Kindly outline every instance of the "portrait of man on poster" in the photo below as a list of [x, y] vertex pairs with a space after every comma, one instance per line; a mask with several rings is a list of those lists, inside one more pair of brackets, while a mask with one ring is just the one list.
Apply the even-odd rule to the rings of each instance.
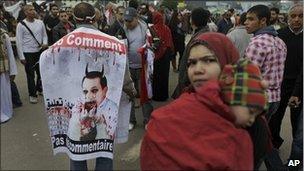
[[103, 67], [101, 71], [92, 71], [88, 72], [88, 68], [86, 67], [85, 75], [82, 80], [82, 99], [77, 101], [72, 110], [72, 116], [70, 120], [69, 129], [69, 137], [74, 140], [87, 141], [98, 139], [114, 139], [114, 127], [117, 123], [117, 116], [118, 106], [114, 102], [107, 98], [108, 85], [107, 84], [107, 78], [105, 77]]

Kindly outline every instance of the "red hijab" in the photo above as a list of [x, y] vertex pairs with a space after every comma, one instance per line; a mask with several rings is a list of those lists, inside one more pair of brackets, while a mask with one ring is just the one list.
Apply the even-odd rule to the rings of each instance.
[[190, 50], [194, 45], [201, 44], [206, 45], [209, 49], [213, 51], [216, 56], [217, 57], [221, 67], [221, 70], [227, 64], [233, 64], [237, 62], [239, 58], [239, 54], [236, 48], [228, 37], [220, 33], [210, 32], [206, 32], [208, 33], [203, 33], [197, 36], [196, 37], [195, 39], [190, 42], [190, 45], [187, 52], [189, 54], [186, 56], [189, 56]]
[[[222, 70], [226, 64], [234, 64], [238, 61], [239, 57], [239, 53], [236, 48], [228, 37], [227, 38], [224, 34], [212, 32], [205, 32], [207, 33], [202, 33], [198, 35], [190, 42], [188, 47], [186, 50], [186, 55], [187, 59], [189, 58], [189, 54], [192, 47], [199, 44], [206, 46], [208, 48], [214, 53], [218, 60], [221, 68]], [[180, 88], [184, 91], [181, 92], [190, 92], [194, 91], [193, 87], [191, 85], [187, 85], [187, 86]], [[183, 72], [188, 72], [188, 68]], [[187, 77], [189, 84], [190, 82], [188, 76]]]
[[161, 40], [161, 44], [159, 48], [155, 53], [155, 59], [158, 59], [163, 57], [168, 47], [169, 48], [173, 51], [174, 49], [173, 41], [172, 40], [171, 31], [168, 26], [167, 27], [164, 23], [164, 20], [162, 14], [158, 12], [154, 12], [152, 13], [153, 23], [154, 24], [152, 27], [155, 31], [157, 35]]

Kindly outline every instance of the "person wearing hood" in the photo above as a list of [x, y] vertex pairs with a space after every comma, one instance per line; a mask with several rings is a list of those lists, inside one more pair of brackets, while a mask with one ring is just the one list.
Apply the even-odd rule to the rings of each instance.
[[[246, 29], [248, 34], [253, 34], [253, 37], [247, 48], [245, 52], [245, 57], [254, 63], [259, 66], [264, 80], [268, 81], [269, 85], [266, 91], [268, 98], [269, 108], [265, 115], [267, 120], [269, 121], [272, 115], [275, 114], [279, 107], [281, 98], [281, 84], [283, 79], [284, 65], [287, 54], [287, 48], [284, 42], [279, 38], [277, 33], [273, 26], [270, 25], [270, 18], [271, 14], [269, 8], [264, 5], [257, 5], [250, 8], [247, 12], [245, 24]], [[263, 157], [261, 157], [259, 162], [255, 164], [255, 169], [258, 169], [261, 164], [264, 157], [265, 157], [265, 164], [267, 169], [274, 170], [281, 170], [283, 166], [282, 160], [280, 158], [277, 150], [273, 148]]]
[[239, 57], [239, 53], [229, 39], [224, 34], [214, 33], [206, 33], [200, 34], [189, 43], [189, 49], [184, 53], [188, 56], [187, 67], [187, 73], [190, 83], [186, 91], [177, 99], [171, 103], [154, 111], [147, 126], [147, 130], [142, 142], [140, 156], [141, 170], [240, 170], [253, 170], [253, 144], [247, 131], [243, 129], [237, 129], [233, 123], [236, 118], [231, 112], [228, 105], [225, 104], [221, 98], [220, 89], [218, 82], [219, 77], [222, 70], [226, 64], [233, 64], [237, 62]]
[[[194, 31], [194, 33], [191, 38], [189, 42], [190, 42], [197, 37], [196, 36], [202, 33], [208, 32], [210, 31], [208, 25], [207, 25], [210, 15], [210, 13], [206, 10], [201, 7], [199, 7], [192, 10], [191, 14], [190, 23], [191, 21], [191, 26]], [[180, 96], [183, 91], [183, 89], [189, 85], [190, 84], [189, 80], [187, 76], [187, 64], [188, 56], [184, 53], [181, 58], [180, 61], [179, 68], [179, 72], [178, 83], [176, 87], [172, 96], [172, 98], [176, 99], [176, 98]], [[185, 51], [187, 51], [189, 48], [187, 44]]]
[[267, 90], [268, 99], [269, 105], [269, 110], [266, 117], [269, 120], [271, 116], [275, 113], [279, 106], [280, 100], [280, 90], [283, 77], [284, 68], [284, 64], [287, 54], [287, 48], [285, 44], [278, 36], [278, 34], [274, 28], [270, 24], [270, 11], [268, 7], [264, 5], [255, 5], [247, 11], [245, 26], [248, 34], [253, 34], [253, 37], [247, 48], [245, 52], [245, 56], [251, 61], [259, 66], [262, 73], [263, 79], [269, 82], [269, 86]]
[[171, 55], [174, 51], [174, 47], [172, 39], [171, 32], [168, 26], [165, 25], [163, 17], [160, 12], [154, 12], [152, 15], [153, 20], [153, 24], [152, 28], [160, 39], [160, 43], [159, 48], [156, 49], [155, 54], [153, 80], [153, 100], [158, 101], [165, 101], [167, 100], [169, 96], [169, 92], [168, 88], [169, 84], [169, 80], [170, 60]]

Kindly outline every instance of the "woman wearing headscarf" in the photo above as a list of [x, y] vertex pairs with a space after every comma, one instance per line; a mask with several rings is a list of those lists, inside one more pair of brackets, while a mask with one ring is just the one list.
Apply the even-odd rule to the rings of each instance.
[[147, 126], [147, 130], [142, 142], [140, 159], [142, 170], [241, 170], [253, 170], [253, 145], [250, 136], [246, 130], [242, 129], [237, 129], [233, 124], [234, 117], [231, 113], [228, 106], [223, 103], [220, 94], [220, 88], [217, 80], [225, 64], [233, 64], [238, 60], [239, 56], [238, 52], [229, 39], [224, 35], [217, 33], [205, 33], [198, 36], [191, 42], [187, 51], [185, 52], [189, 58], [187, 64], [187, 73], [191, 84], [183, 94], [177, 99], [171, 103], [154, 111]]
[[176, 72], [176, 70], [177, 72], [179, 67], [176, 66], [176, 57], [178, 51], [179, 55], [178, 65], [180, 64], [180, 60], [184, 52], [185, 46], [185, 37], [186, 31], [182, 29], [184, 28], [183, 24], [184, 24], [182, 20], [182, 14], [176, 10], [174, 10], [174, 11], [171, 18], [169, 23], [169, 27], [170, 27], [174, 45], [175, 49], [172, 59], [171, 58], [173, 70]]
[[[192, 10], [190, 19], [191, 23], [191, 26], [194, 32], [194, 33], [191, 37], [189, 42], [190, 42], [202, 33], [208, 32], [210, 31], [208, 26], [207, 24], [210, 17], [210, 13], [206, 10], [201, 7], [199, 7]], [[184, 88], [189, 85], [189, 80], [187, 76], [187, 66], [186, 66], [188, 58], [185, 53], [181, 56], [180, 60], [179, 69], [179, 76], [177, 85], [172, 95], [172, 98], [176, 99], [177, 98], [180, 96]], [[185, 48], [185, 50], [186, 52], [188, 48], [189, 50], [188, 43]]]
[[153, 12], [152, 19], [153, 17], [153, 22], [152, 31], [156, 31], [155, 32], [157, 36], [160, 40], [160, 44], [156, 50], [155, 51], [154, 69], [153, 76], [153, 100], [158, 101], [166, 101], [169, 95], [168, 88], [169, 77], [170, 61], [170, 56], [172, 52], [173, 54], [174, 48], [170, 28], [165, 25], [164, 20], [162, 16], [159, 12]]

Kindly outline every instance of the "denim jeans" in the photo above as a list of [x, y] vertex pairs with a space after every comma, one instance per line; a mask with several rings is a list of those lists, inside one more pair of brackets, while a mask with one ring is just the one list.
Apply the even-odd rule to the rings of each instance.
[[[144, 121], [143, 121], [145, 125], [149, 120], [150, 116], [153, 110], [153, 105], [152, 107], [151, 101], [147, 101], [149, 102], [142, 104], [142, 110]], [[130, 68], [130, 72], [132, 80], [133, 80], [136, 91], [140, 94], [140, 90], [139, 92], [140, 87], [139, 85], [140, 79], [141, 69], [134, 69]], [[130, 123], [133, 123], [135, 125], [137, 123], [135, 113], [135, 103], [133, 99], [132, 103], [130, 117]]]
[[[113, 169], [113, 160], [109, 158], [100, 157], [96, 159], [95, 167], [95, 171], [112, 171]], [[81, 161], [70, 160], [70, 170], [73, 171], [86, 171], [88, 170], [87, 165], [87, 160]]]
[[[147, 124], [150, 118], [151, 114], [153, 111], [153, 104], [152, 106], [151, 101], [147, 101], [149, 102], [142, 104], [142, 106], [143, 120], [144, 124]], [[135, 125], [137, 123], [135, 113], [134, 101], [132, 101], [131, 111], [130, 116], [130, 123], [134, 124]]]
[[140, 86], [139, 88], [141, 70], [139, 67], [139, 69], [135, 69], [131, 68], [128, 70], [130, 70], [130, 74], [132, 81], [133, 79], [134, 85], [134, 86], [138, 94], [140, 94], [139, 91]]

